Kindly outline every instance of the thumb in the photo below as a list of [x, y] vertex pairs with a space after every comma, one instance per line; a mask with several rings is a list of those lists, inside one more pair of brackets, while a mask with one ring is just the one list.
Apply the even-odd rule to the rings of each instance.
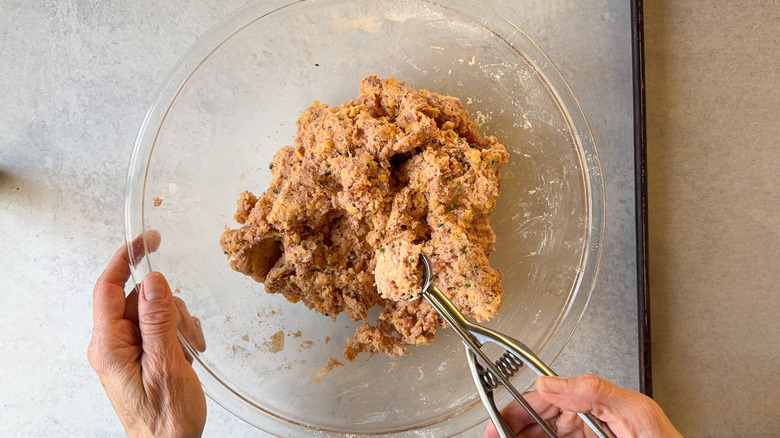
[[537, 391], [547, 400], [564, 410], [581, 413], [586, 412], [592, 412], [596, 414], [595, 410], [603, 410], [607, 405], [611, 406], [614, 402], [613, 398], [616, 387], [609, 382], [596, 376], [590, 375], [582, 375], [574, 377], [557, 377], [539, 376], [536, 383]]
[[616, 436], [646, 436], [645, 432], [657, 429], [660, 422], [669, 423], [659, 406], [648, 397], [643, 394], [619, 387], [606, 380], [596, 376], [587, 374], [574, 377], [553, 377], [541, 376], [537, 378], [536, 387], [539, 395], [562, 410], [580, 413], [591, 413], [597, 418], [606, 423]]
[[181, 355], [182, 353], [178, 343], [177, 330], [178, 323], [177, 308], [167, 281], [161, 273], [153, 272], [146, 275], [141, 283], [138, 301], [138, 318], [142, 341], [143, 353], [157, 360], [173, 359], [175, 354]]

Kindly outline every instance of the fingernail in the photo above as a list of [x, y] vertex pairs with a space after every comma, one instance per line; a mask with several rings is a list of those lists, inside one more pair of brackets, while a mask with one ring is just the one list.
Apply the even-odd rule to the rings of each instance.
[[147, 301], [152, 301], [164, 299], [169, 294], [168, 290], [167, 283], [163, 275], [157, 272], [153, 272], [146, 275], [142, 283], [144, 298]]
[[537, 387], [542, 390], [546, 392], [558, 394], [563, 394], [568, 392], [569, 384], [568, 379], [564, 377], [539, 376], [537, 379]]

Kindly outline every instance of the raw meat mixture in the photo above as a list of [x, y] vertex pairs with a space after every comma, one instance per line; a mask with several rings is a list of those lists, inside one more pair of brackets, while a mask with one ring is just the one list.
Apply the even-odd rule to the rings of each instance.
[[225, 230], [219, 241], [233, 268], [264, 284], [267, 292], [283, 294], [290, 302], [302, 301], [307, 307], [334, 318], [343, 311], [353, 320], [367, 320], [367, 310], [375, 306], [383, 307], [376, 322], [362, 324], [344, 348], [344, 357], [352, 361], [360, 352], [381, 353], [396, 358], [406, 353], [404, 346], [429, 344], [443, 321], [425, 300], [402, 301], [421, 292], [419, 253], [430, 258], [435, 282], [464, 314], [482, 322], [498, 313], [502, 303], [501, 272], [490, 267], [487, 256], [494, 251], [495, 236], [488, 222], [500, 185], [499, 168], [508, 160], [507, 150], [493, 137], [481, 137], [457, 98], [407, 87], [399, 81], [371, 76], [362, 80], [359, 96], [351, 102], [334, 107], [315, 102], [299, 117], [294, 145], [280, 148], [270, 165], [272, 184], [259, 198], [248, 191], [240, 195], [234, 219], [242, 226]]

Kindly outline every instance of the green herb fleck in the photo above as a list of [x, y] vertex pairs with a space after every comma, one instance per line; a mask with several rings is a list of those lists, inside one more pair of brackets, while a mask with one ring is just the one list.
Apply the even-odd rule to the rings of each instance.
[[383, 247], [379, 249], [379, 251], [380, 253], [384, 253], [385, 252], [385, 248]]
[[314, 65], [318, 67], [319, 65], [319, 63], [315, 63]]
[[285, 263], [283, 262], [279, 264], [279, 268], [280, 268], [284, 267]]
[[466, 253], [466, 249], [464, 248], [462, 248], [460, 252], [462, 253], [460, 254], [464, 254]]
[[280, 236], [276, 236], [275, 238], [276, 242], [280, 242], [282, 241], [282, 237]]
[[438, 223], [437, 227], [443, 227], [444, 225], [444, 223]]
[[272, 189], [272, 193], [274, 194], [278, 194], [278, 190], [276, 189]]
[[456, 210], [458, 208], [458, 204], [456, 203], [451, 203], [450, 208], [452, 210]]
[[472, 148], [476, 148], [476, 145], [473, 143], [469, 143], [469, 146]]
[[466, 283], [462, 286], [465, 286], [463, 287], [467, 289], [471, 286], [470, 285], [469, 283]]
[[272, 170], [274, 168], [274, 164], [272, 163], [270, 163], [268, 168], [270, 169], [268, 170]]
[[379, 136], [378, 135], [374, 135], [373, 139], [374, 141], [378, 141], [379, 140]]
[[330, 176], [331, 174], [330, 170], [329, 172], [328, 170], [325, 174], [325, 176]]
[[318, 239], [318, 240], [315, 241], [315, 244], [318, 245], [322, 243], [322, 241]]
[[414, 264], [416, 263], [416, 259], [414, 258], [409, 258], [408, 260], [410, 264]]
[[349, 189], [350, 189], [354, 186], [350, 185], [346, 188]]

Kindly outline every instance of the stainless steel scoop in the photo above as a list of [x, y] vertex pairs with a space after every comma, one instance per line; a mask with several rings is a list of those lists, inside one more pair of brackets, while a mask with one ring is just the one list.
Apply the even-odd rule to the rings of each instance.
[[[524, 364], [540, 375], [557, 376], [530, 348], [515, 339], [485, 327], [469, 322], [441, 290], [431, 283], [432, 270], [429, 259], [424, 255], [420, 256], [424, 270], [422, 295], [457, 333], [467, 348], [467, 358], [480, 398], [499, 434], [503, 438], [513, 438], [517, 436], [501, 415], [493, 399], [493, 390], [499, 386], [504, 386], [545, 432], [550, 438], [557, 438], [557, 434], [552, 430], [527, 402], [509, 380]], [[601, 438], [613, 438], [602, 427], [599, 421], [590, 414], [578, 414], [586, 424]], [[487, 343], [493, 343], [505, 349], [504, 355], [494, 362], [480, 348]]]

